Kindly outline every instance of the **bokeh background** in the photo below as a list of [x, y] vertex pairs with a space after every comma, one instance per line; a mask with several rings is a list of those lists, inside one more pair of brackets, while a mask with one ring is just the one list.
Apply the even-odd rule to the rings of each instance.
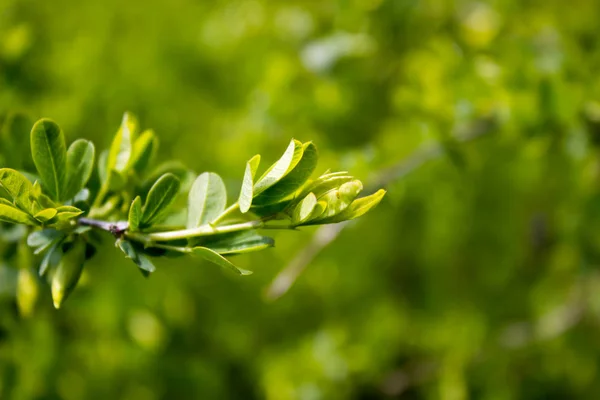
[[83, 1], [1, 0], [0, 5], [0, 112], [55, 118], [70, 140], [83, 136], [106, 148], [126, 109], [138, 114], [143, 127], [154, 127], [161, 140], [160, 160], [179, 159], [198, 172], [212, 169], [223, 176], [232, 195], [237, 195], [246, 159], [257, 153], [274, 162], [291, 138], [315, 141], [321, 153], [320, 169], [349, 170], [372, 189], [383, 185], [390, 191], [377, 210], [350, 225], [312, 258], [289, 291], [273, 302], [264, 295], [272, 281], [299, 254], [325, 238], [313, 228], [276, 234], [277, 248], [236, 258], [237, 264], [256, 273], [239, 279], [199, 260], [158, 261], [158, 271], [147, 280], [109, 242], [87, 266], [83, 282], [60, 312], [54, 310], [46, 287], [31, 317], [20, 316], [14, 297], [16, 266], [0, 265], [0, 399], [389, 399], [594, 399], [600, 392], [600, 57], [599, 2], [594, 0], [535, 0], [457, 1], [377, 0]]

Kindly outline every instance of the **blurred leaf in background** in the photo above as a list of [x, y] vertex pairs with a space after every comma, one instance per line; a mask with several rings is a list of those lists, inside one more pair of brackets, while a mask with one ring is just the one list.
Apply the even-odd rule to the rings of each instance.
[[[261, 293], [316, 232], [311, 226], [279, 235], [276, 248], [238, 258], [235, 262], [255, 275], [238, 279], [205, 266], [199, 258], [162, 261], [151, 278], [144, 279], [124, 262], [117, 249], [107, 246], [91, 261], [69, 303], [57, 313], [48, 298], [35, 305], [22, 299], [20, 312], [13, 294], [22, 281], [22, 293], [35, 293], [35, 282], [11, 264], [19, 250], [7, 225], [0, 228], [0, 399], [115, 399], [212, 398], [250, 399], [483, 398], [500, 399], [595, 398], [600, 391], [598, 358], [600, 345], [600, 188], [599, 183], [600, 103], [598, 2], [593, 0], [501, 1], [334, 0], [269, 2], [265, 0], [197, 1], [144, 1], [4, 0], [0, 2], [0, 94], [2, 166], [34, 165], [29, 155], [7, 147], [16, 140], [27, 141], [32, 120], [51, 116], [72, 138], [81, 137], [107, 149], [123, 110], [133, 110], [161, 141], [160, 160], [178, 159], [198, 172], [218, 171], [231, 198], [239, 197], [240, 166], [256, 153], [274, 161], [291, 137], [318, 143], [321, 163], [335, 170], [350, 170], [371, 188], [384, 176], [389, 194], [374, 212], [348, 226], [310, 264], [285, 296], [267, 303]], [[396, 167], [432, 145], [440, 150], [406, 174]], [[485, 127], [476, 140], [460, 141], [475, 127]]]

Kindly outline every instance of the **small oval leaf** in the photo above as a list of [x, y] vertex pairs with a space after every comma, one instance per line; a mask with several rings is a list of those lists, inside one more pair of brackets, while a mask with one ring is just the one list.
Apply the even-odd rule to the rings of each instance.
[[246, 213], [251, 208], [253, 196], [254, 178], [260, 162], [261, 157], [260, 155], [256, 155], [247, 162], [245, 171], [241, 190], [238, 202], [241, 213]]
[[267, 189], [275, 184], [288, 174], [301, 160], [303, 152], [303, 147], [302, 143], [294, 139], [293, 138], [286, 150], [280, 159], [274, 164], [259, 178], [254, 187], [254, 195], [255, 197]]
[[42, 119], [35, 123], [30, 135], [30, 141], [33, 160], [39, 175], [42, 181], [43, 186], [51, 198], [56, 201], [60, 200], [64, 191], [66, 190], [66, 147], [64, 135], [59, 126], [53, 121], [49, 119]]
[[66, 189], [62, 197], [62, 200], [69, 200], [76, 196], [86, 185], [91, 175], [93, 168], [95, 156], [95, 150], [94, 146], [90, 141], [79, 139], [72, 143], [67, 152], [67, 182]]
[[39, 221], [43, 223], [44, 223], [50, 220], [56, 216], [57, 212], [57, 210], [53, 208], [48, 208], [41, 211], [34, 215], [34, 218]]
[[160, 220], [168, 213], [168, 209], [175, 199], [179, 191], [180, 181], [176, 176], [170, 173], [167, 173], [157, 180], [150, 190], [147, 197], [142, 213], [142, 217], [140, 227], [147, 227]]
[[34, 226], [39, 225], [31, 216], [24, 212], [10, 205], [2, 203], [0, 206], [0, 221], [12, 223], [23, 224]]
[[219, 254], [213, 250], [209, 248], [203, 247], [194, 247], [192, 250], [193, 254], [195, 254], [212, 263], [241, 275], [249, 275], [253, 273], [250, 271], [244, 270], [237, 267], [232, 263], [224, 257]]
[[283, 177], [278, 181], [258, 195], [256, 195], [253, 201], [254, 205], [261, 206], [276, 203], [288, 197], [300, 189], [306, 182], [312, 174], [317, 165], [318, 157], [317, 149], [311, 141], [302, 145], [301, 154], [301, 158], [293, 168]]
[[210, 172], [205, 172], [197, 177], [190, 190], [188, 198], [188, 209], [187, 228], [193, 228], [210, 223], [216, 219], [225, 209], [227, 200], [226, 189], [223, 181], [218, 174]]
[[2, 168], [0, 171], [0, 184], [6, 191], [12, 199], [14, 203], [18, 208], [27, 213], [32, 213], [35, 205], [31, 199], [31, 195], [33, 188], [32, 184], [24, 175], [17, 171], [9, 168]]

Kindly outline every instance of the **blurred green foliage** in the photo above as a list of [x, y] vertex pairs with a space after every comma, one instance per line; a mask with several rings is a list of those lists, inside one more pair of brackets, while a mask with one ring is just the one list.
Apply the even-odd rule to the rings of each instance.
[[[136, 399], [189, 398], [345, 399], [350, 398], [505, 399], [594, 398], [600, 391], [600, 318], [600, 158], [599, 2], [593, 0], [497, 1], [338, 0], [269, 2], [265, 0], [197, 1], [145, 1], [3, 0], [0, 4], [0, 111], [55, 118], [71, 140], [81, 136], [107, 148], [123, 110], [135, 111], [161, 138], [160, 160], [180, 159], [198, 172], [211, 169], [220, 173], [232, 194], [241, 178], [239, 168], [254, 153], [274, 161], [291, 136], [318, 143], [323, 166], [351, 170], [369, 186], [384, 172], [421, 148], [440, 143], [444, 152], [400, 179], [388, 179], [389, 194], [374, 212], [350, 226], [316, 258], [287, 294], [272, 304], [263, 300], [263, 290], [315, 231], [310, 228], [279, 235], [276, 249], [237, 258], [239, 266], [256, 271], [252, 277], [234, 278], [203, 262], [186, 259], [159, 263], [157, 272], [146, 281], [109, 246], [98, 253], [86, 270], [83, 281], [63, 311], [54, 311], [46, 297], [28, 319], [18, 314], [14, 298], [15, 266], [0, 266], [0, 399]], [[482, 125], [481, 137], [464, 143], [455, 138]], [[3, 148], [5, 157], [20, 156]]]

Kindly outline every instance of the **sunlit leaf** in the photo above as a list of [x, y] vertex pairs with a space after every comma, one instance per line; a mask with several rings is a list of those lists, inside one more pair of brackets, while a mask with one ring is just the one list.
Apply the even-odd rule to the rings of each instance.
[[35, 214], [34, 217], [37, 220], [43, 223], [44, 223], [50, 220], [56, 216], [57, 212], [57, 210], [53, 208], [49, 208], [41, 211]]
[[93, 169], [95, 154], [95, 150], [94, 146], [90, 141], [79, 139], [72, 143], [67, 152], [67, 182], [66, 189], [62, 197], [62, 200], [66, 200], [71, 199], [85, 187], [91, 175]]
[[124, 172], [128, 166], [132, 153], [134, 136], [137, 130], [137, 122], [134, 116], [126, 111], [123, 117], [120, 127], [115, 136], [111, 145], [107, 160], [107, 172], [114, 170], [118, 172]]
[[234, 272], [241, 275], [249, 275], [253, 273], [251, 272], [237, 267], [232, 263], [224, 257], [219, 254], [213, 250], [205, 247], [193, 247], [193, 254], [197, 255], [208, 261], [221, 267]]
[[41, 119], [33, 126], [30, 139], [33, 160], [44, 187], [50, 198], [57, 201], [61, 199], [63, 193], [66, 189], [67, 176], [66, 173], [66, 147], [64, 135], [61, 129], [54, 121], [47, 119]]
[[17, 207], [23, 211], [29, 213], [31, 213], [33, 209], [33, 203], [30, 196], [33, 186], [31, 182], [20, 173], [12, 169], [6, 168], [2, 168], [0, 171], [0, 184], [7, 192]]
[[147, 197], [143, 209], [140, 227], [145, 227], [161, 220], [168, 213], [168, 209], [175, 199], [179, 191], [180, 181], [175, 175], [168, 173], [157, 180], [150, 190]]
[[2, 203], [4, 204], [0, 204], [0, 221], [30, 225], [34, 226], [38, 224], [31, 216], [24, 212], [18, 209], [11, 205], [9, 205]]
[[314, 210], [317, 205], [317, 199], [314, 193], [309, 193], [305, 198], [301, 200], [295, 208], [292, 214], [292, 224], [299, 225], [308, 220], [312, 214]]
[[272, 204], [280, 201], [291, 195], [301, 188], [306, 182], [316, 167], [318, 159], [317, 149], [311, 141], [302, 145], [301, 158], [299, 162], [283, 177], [277, 182], [270, 187], [266, 189], [260, 194], [255, 196], [253, 203], [258, 206]]
[[56, 216], [50, 221], [53, 223], [63, 222], [77, 217], [83, 213], [83, 211], [76, 207], [72, 206], [61, 206], [56, 208], [57, 212]]
[[252, 204], [253, 196], [254, 178], [259, 165], [261, 159], [260, 155], [256, 155], [247, 162], [245, 171], [241, 190], [238, 202], [241, 213], [246, 213], [250, 208]]
[[343, 184], [339, 188], [330, 190], [318, 198], [319, 201], [325, 201], [327, 205], [326, 209], [319, 218], [319, 220], [331, 217], [341, 212], [349, 206], [363, 189], [362, 183], [358, 180], [354, 180]]
[[345, 183], [353, 181], [355, 179], [351, 176], [344, 174], [342, 175], [328, 174], [320, 177], [306, 185], [302, 190], [298, 196], [299, 198], [303, 198], [310, 193], [314, 193], [317, 198], [321, 196], [325, 193], [333, 189], [338, 188]]
[[336, 223], [357, 218], [365, 214], [379, 204], [386, 192], [385, 190], [381, 189], [373, 194], [356, 200], [342, 212], [329, 218], [319, 221], [319, 223]]
[[254, 187], [254, 195], [255, 197], [284, 178], [301, 160], [304, 148], [301, 142], [294, 139], [293, 138], [286, 150], [280, 159], [274, 164], [259, 178]]
[[188, 198], [188, 210], [187, 227], [192, 228], [207, 224], [213, 221], [225, 210], [227, 200], [226, 189], [224, 184], [221, 178], [218, 174], [210, 172], [205, 172], [197, 177], [190, 190]]

